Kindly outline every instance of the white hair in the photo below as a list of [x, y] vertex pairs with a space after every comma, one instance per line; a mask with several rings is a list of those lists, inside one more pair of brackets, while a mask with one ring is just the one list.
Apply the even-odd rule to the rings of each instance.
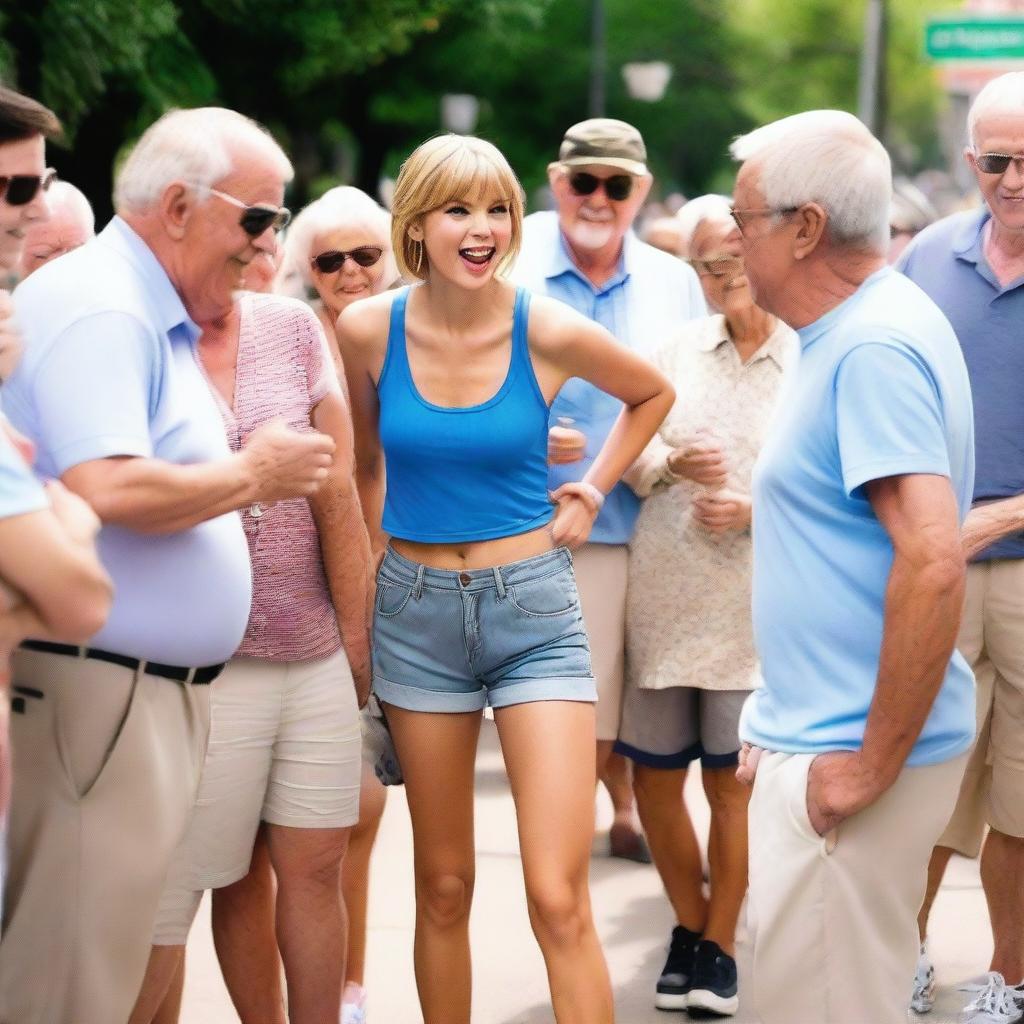
[[732, 224], [731, 211], [731, 201], [728, 197], [717, 194], [706, 194], [690, 200], [681, 207], [676, 216], [683, 238], [684, 255], [693, 256], [692, 246], [694, 238], [702, 224], [710, 220]]
[[755, 161], [760, 173], [759, 184], [767, 206], [778, 212], [812, 202], [819, 204], [828, 216], [827, 233], [836, 244], [885, 252], [889, 243], [889, 211], [892, 195], [891, 161], [883, 146], [854, 115], [839, 110], [814, 110], [780, 119], [736, 139], [729, 148], [732, 155], [739, 162]]
[[87, 197], [75, 186], [68, 181], [56, 180], [47, 191], [47, 203], [52, 219], [67, 217], [85, 229], [86, 233], [91, 237], [95, 232], [95, 215]]
[[391, 215], [365, 192], [352, 186], [339, 186], [329, 190], [304, 208], [296, 217], [287, 234], [286, 241], [286, 261], [298, 272], [306, 285], [312, 285], [310, 260], [314, 254], [311, 249], [317, 237], [332, 231], [353, 228], [366, 230], [369, 237], [385, 250], [385, 258], [391, 261], [389, 283], [399, 275], [391, 251]]
[[967, 120], [967, 126], [969, 141], [972, 146], [978, 145], [976, 134], [979, 121], [986, 116], [996, 113], [1024, 114], [1024, 71], [1008, 72], [991, 80], [980, 91], [970, 107]]
[[181, 181], [205, 191], [233, 171], [241, 149], [255, 149], [272, 161], [284, 182], [290, 181], [294, 174], [292, 164], [282, 149], [261, 125], [240, 113], [224, 108], [207, 107], [170, 111], [161, 117], [145, 131], [121, 167], [115, 181], [114, 204], [117, 211], [144, 212], [152, 207], [171, 183]]

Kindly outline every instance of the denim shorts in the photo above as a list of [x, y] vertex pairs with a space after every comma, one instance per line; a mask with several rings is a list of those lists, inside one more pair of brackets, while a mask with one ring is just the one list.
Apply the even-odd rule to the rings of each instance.
[[388, 549], [378, 574], [373, 636], [373, 690], [380, 701], [408, 710], [451, 713], [479, 711], [488, 704], [496, 708], [535, 701], [554, 700], [597, 702], [588, 643], [569, 552], [564, 547], [507, 565], [461, 572], [425, 567]]

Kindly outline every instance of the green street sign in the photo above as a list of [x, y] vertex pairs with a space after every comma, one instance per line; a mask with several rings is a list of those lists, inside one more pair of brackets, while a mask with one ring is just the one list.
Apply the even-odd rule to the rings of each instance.
[[1005, 60], [1024, 59], [1024, 17], [966, 19], [938, 18], [929, 21], [926, 31], [926, 49], [929, 56], [936, 60]]

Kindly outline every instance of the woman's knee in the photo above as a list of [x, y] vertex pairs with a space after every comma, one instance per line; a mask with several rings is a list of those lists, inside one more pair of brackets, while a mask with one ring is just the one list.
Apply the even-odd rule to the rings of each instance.
[[468, 922], [473, 894], [474, 874], [473, 869], [468, 867], [462, 870], [426, 872], [417, 876], [417, 903], [421, 912], [433, 926], [441, 928], [450, 927]]
[[567, 881], [548, 881], [527, 886], [527, 898], [530, 917], [539, 940], [561, 946], [571, 947], [579, 944], [583, 937], [592, 927], [592, 921], [588, 893], [585, 885], [575, 885]]

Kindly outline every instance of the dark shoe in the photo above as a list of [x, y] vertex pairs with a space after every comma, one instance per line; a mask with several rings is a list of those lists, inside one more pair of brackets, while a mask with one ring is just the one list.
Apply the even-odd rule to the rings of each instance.
[[735, 1015], [739, 1006], [736, 962], [734, 958], [723, 952], [716, 942], [701, 939], [698, 944], [694, 958], [687, 1008], [691, 1017], [722, 1017]]
[[668, 957], [656, 986], [655, 1007], [662, 1010], [681, 1010], [687, 1007], [695, 953], [700, 935], [681, 926], [673, 927]]
[[609, 835], [610, 843], [610, 857], [624, 859], [644, 864], [653, 863], [649, 848], [643, 834], [624, 824], [614, 824], [611, 828]]

